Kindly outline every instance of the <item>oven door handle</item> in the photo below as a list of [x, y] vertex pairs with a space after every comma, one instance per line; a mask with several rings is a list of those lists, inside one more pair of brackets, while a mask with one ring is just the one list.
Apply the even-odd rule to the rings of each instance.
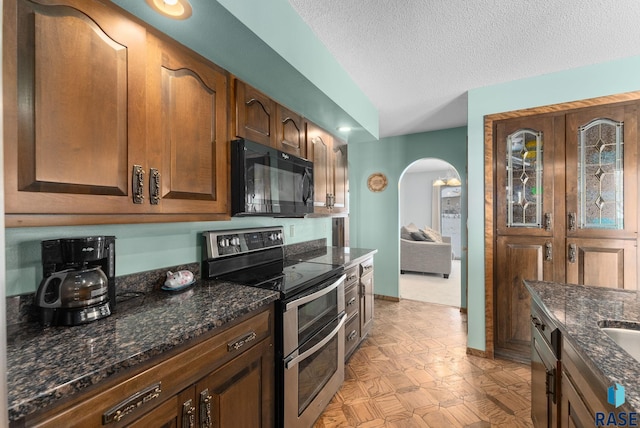
[[299, 355], [285, 362], [285, 368], [288, 370], [317, 351], [328, 343], [338, 332], [342, 328], [346, 321], [347, 317], [346, 313], [343, 313], [337, 326], [334, 330], [318, 343], [311, 348]]
[[339, 279], [329, 286], [322, 289], [314, 293], [292, 301], [285, 305], [285, 310], [287, 311], [291, 309], [302, 305], [318, 298], [332, 291], [338, 287], [342, 281], [343, 283], [347, 275], [342, 274]]

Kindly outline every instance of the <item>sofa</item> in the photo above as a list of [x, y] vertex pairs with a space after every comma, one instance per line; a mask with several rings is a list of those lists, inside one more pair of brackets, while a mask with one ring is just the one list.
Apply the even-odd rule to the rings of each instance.
[[435, 231], [426, 227], [421, 229], [413, 224], [410, 224], [401, 228], [400, 264], [401, 274], [408, 272], [433, 273], [442, 274], [444, 278], [448, 278], [451, 272], [452, 260], [452, 256], [451, 241], [450, 237], [443, 237]]

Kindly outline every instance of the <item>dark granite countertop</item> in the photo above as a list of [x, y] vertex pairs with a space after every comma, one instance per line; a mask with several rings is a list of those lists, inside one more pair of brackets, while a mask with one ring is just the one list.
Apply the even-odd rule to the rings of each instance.
[[363, 261], [378, 251], [377, 249], [368, 249], [349, 247], [322, 247], [307, 252], [295, 254], [287, 257], [290, 260], [295, 260], [319, 263], [342, 265], [346, 268], [352, 265]]
[[244, 315], [269, 304], [278, 298], [277, 292], [218, 281], [200, 281], [192, 287], [180, 293], [157, 291], [136, 294], [124, 301], [119, 300], [116, 312], [109, 317], [84, 325], [72, 327], [52, 327], [44, 329], [37, 323], [29, 323], [8, 331], [7, 346], [7, 375], [9, 419], [15, 421], [61, 399], [166, 352], [233, 321]]
[[640, 321], [640, 302], [636, 292], [599, 287], [584, 286], [535, 281], [525, 281], [525, 285], [530, 291], [533, 299], [543, 308], [560, 330], [564, 338], [568, 340], [581, 355], [584, 361], [604, 385], [621, 384], [625, 387], [626, 406], [629, 411], [640, 411], [640, 386], [637, 381], [640, 377], [640, 363], [621, 348], [598, 327], [598, 320], [615, 320], [631, 322]]

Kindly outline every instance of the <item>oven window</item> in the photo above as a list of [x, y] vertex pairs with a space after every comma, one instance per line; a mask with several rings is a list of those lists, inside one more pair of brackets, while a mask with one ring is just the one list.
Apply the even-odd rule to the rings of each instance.
[[298, 368], [298, 413], [299, 417], [307, 407], [324, 387], [338, 369], [338, 340], [339, 336], [335, 335], [328, 343], [313, 354], [299, 363]]
[[330, 322], [336, 318], [339, 313], [338, 311], [337, 294], [338, 288], [336, 290], [300, 306], [297, 308], [298, 324], [298, 344], [300, 345], [304, 343], [320, 329], [324, 327]]

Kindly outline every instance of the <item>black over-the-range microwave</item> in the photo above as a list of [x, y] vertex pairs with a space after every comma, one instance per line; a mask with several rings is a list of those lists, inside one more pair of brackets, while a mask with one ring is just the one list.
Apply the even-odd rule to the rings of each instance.
[[307, 214], [313, 213], [314, 190], [313, 185], [313, 162], [278, 150], [268, 146], [243, 139], [231, 140], [231, 169], [232, 215], [241, 216], [303, 217]]

